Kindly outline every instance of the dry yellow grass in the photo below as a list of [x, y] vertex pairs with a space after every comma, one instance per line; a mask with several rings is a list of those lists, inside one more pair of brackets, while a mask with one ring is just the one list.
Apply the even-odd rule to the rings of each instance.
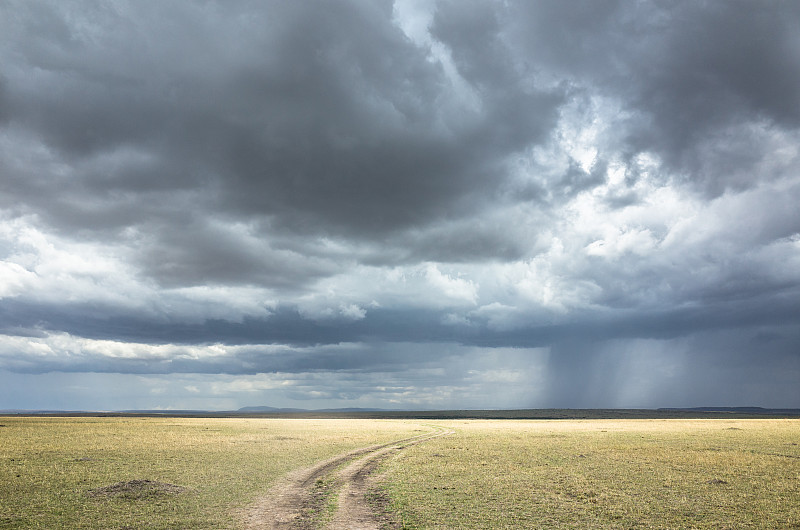
[[[447, 421], [427, 422], [455, 430], [453, 435], [408, 448], [386, 463], [388, 479], [387, 489], [407, 528], [800, 528], [800, 420], [715, 420]], [[356, 448], [415, 435], [430, 428], [416, 421], [204, 418], [42, 418], [2, 417], [0, 425], [0, 528], [235, 528], [234, 514], [287, 472]]]
[[387, 488], [407, 528], [800, 528], [800, 420], [632, 420], [536, 421], [478, 421], [436, 422], [458, 431], [452, 436], [410, 448], [388, 464], [389, 482]]
[[355, 448], [389, 441], [419, 433], [424, 428], [413, 422], [364, 420], [329, 420], [202, 418], [48, 418], [2, 417], [0, 431], [0, 528], [230, 528], [235, 526], [234, 511], [251, 501], [287, 472]]

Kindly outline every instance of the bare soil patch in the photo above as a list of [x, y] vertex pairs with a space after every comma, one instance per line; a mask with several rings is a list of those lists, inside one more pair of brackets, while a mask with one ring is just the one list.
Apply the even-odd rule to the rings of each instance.
[[388, 500], [381, 492], [375, 472], [382, 460], [405, 447], [453, 432], [440, 429], [434, 432], [385, 444], [367, 447], [346, 453], [325, 461], [309, 468], [290, 473], [264, 496], [240, 515], [246, 529], [316, 529], [325, 518], [325, 505], [330, 496], [338, 492], [338, 500], [335, 512], [325, 526], [330, 529], [369, 530], [384, 528], [398, 528], [388, 510]]

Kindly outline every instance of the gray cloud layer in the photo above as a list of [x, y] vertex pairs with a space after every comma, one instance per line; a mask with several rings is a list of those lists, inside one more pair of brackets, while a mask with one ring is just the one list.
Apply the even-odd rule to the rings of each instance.
[[[315, 374], [314, 385], [282, 394], [278, 386], [208, 380], [185, 384], [219, 407], [254, 399], [438, 406], [483, 392], [486, 406], [647, 406], [714, 398], [687, 366], [695, 366], [728, 403], [800, 406], [800, 392], [786, 373], [800, 378], [798, 315], [800, 304], [800, 10], [795, 3], [463, 2], [167, 3], [5, 2], [0, 11], [0, 250], [0, 369], [19, 373], [220, 374]], [[176, 390], [159, 405], [202, 403]], [[381, 395], [382, 379], [405, 389]], [[362, 389], [343, 398], [342, 384]], [[358, 385], [339, 376], [358, 372]]]

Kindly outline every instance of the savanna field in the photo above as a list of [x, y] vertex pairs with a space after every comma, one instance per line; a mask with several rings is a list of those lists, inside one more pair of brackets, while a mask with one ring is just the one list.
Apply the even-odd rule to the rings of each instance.
[[418, 420], [116, 417], [10, 417], [0, 417], [0, 528], [242, 528], [240, 513], [287, 473], [357, 448], [393, 441], [443, 428], [453, 433], [403, 448], [381, 463], [381, 487], [400, 526], [407, 528], [800, 528], [800, 419], [614, 420]]

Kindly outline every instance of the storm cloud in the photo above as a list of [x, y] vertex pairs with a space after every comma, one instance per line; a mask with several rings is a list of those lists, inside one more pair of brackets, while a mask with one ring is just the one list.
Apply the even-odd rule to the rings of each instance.
[[642, 2], [346, 1], [329, 2], [4, 2], [0, 8], [0, 380], [6, 383], [0, 408], [235, 408], [240, 406], [541, 407], [744, 405], [800, 407], [800, 37], [800, 8], [793, 2]]

